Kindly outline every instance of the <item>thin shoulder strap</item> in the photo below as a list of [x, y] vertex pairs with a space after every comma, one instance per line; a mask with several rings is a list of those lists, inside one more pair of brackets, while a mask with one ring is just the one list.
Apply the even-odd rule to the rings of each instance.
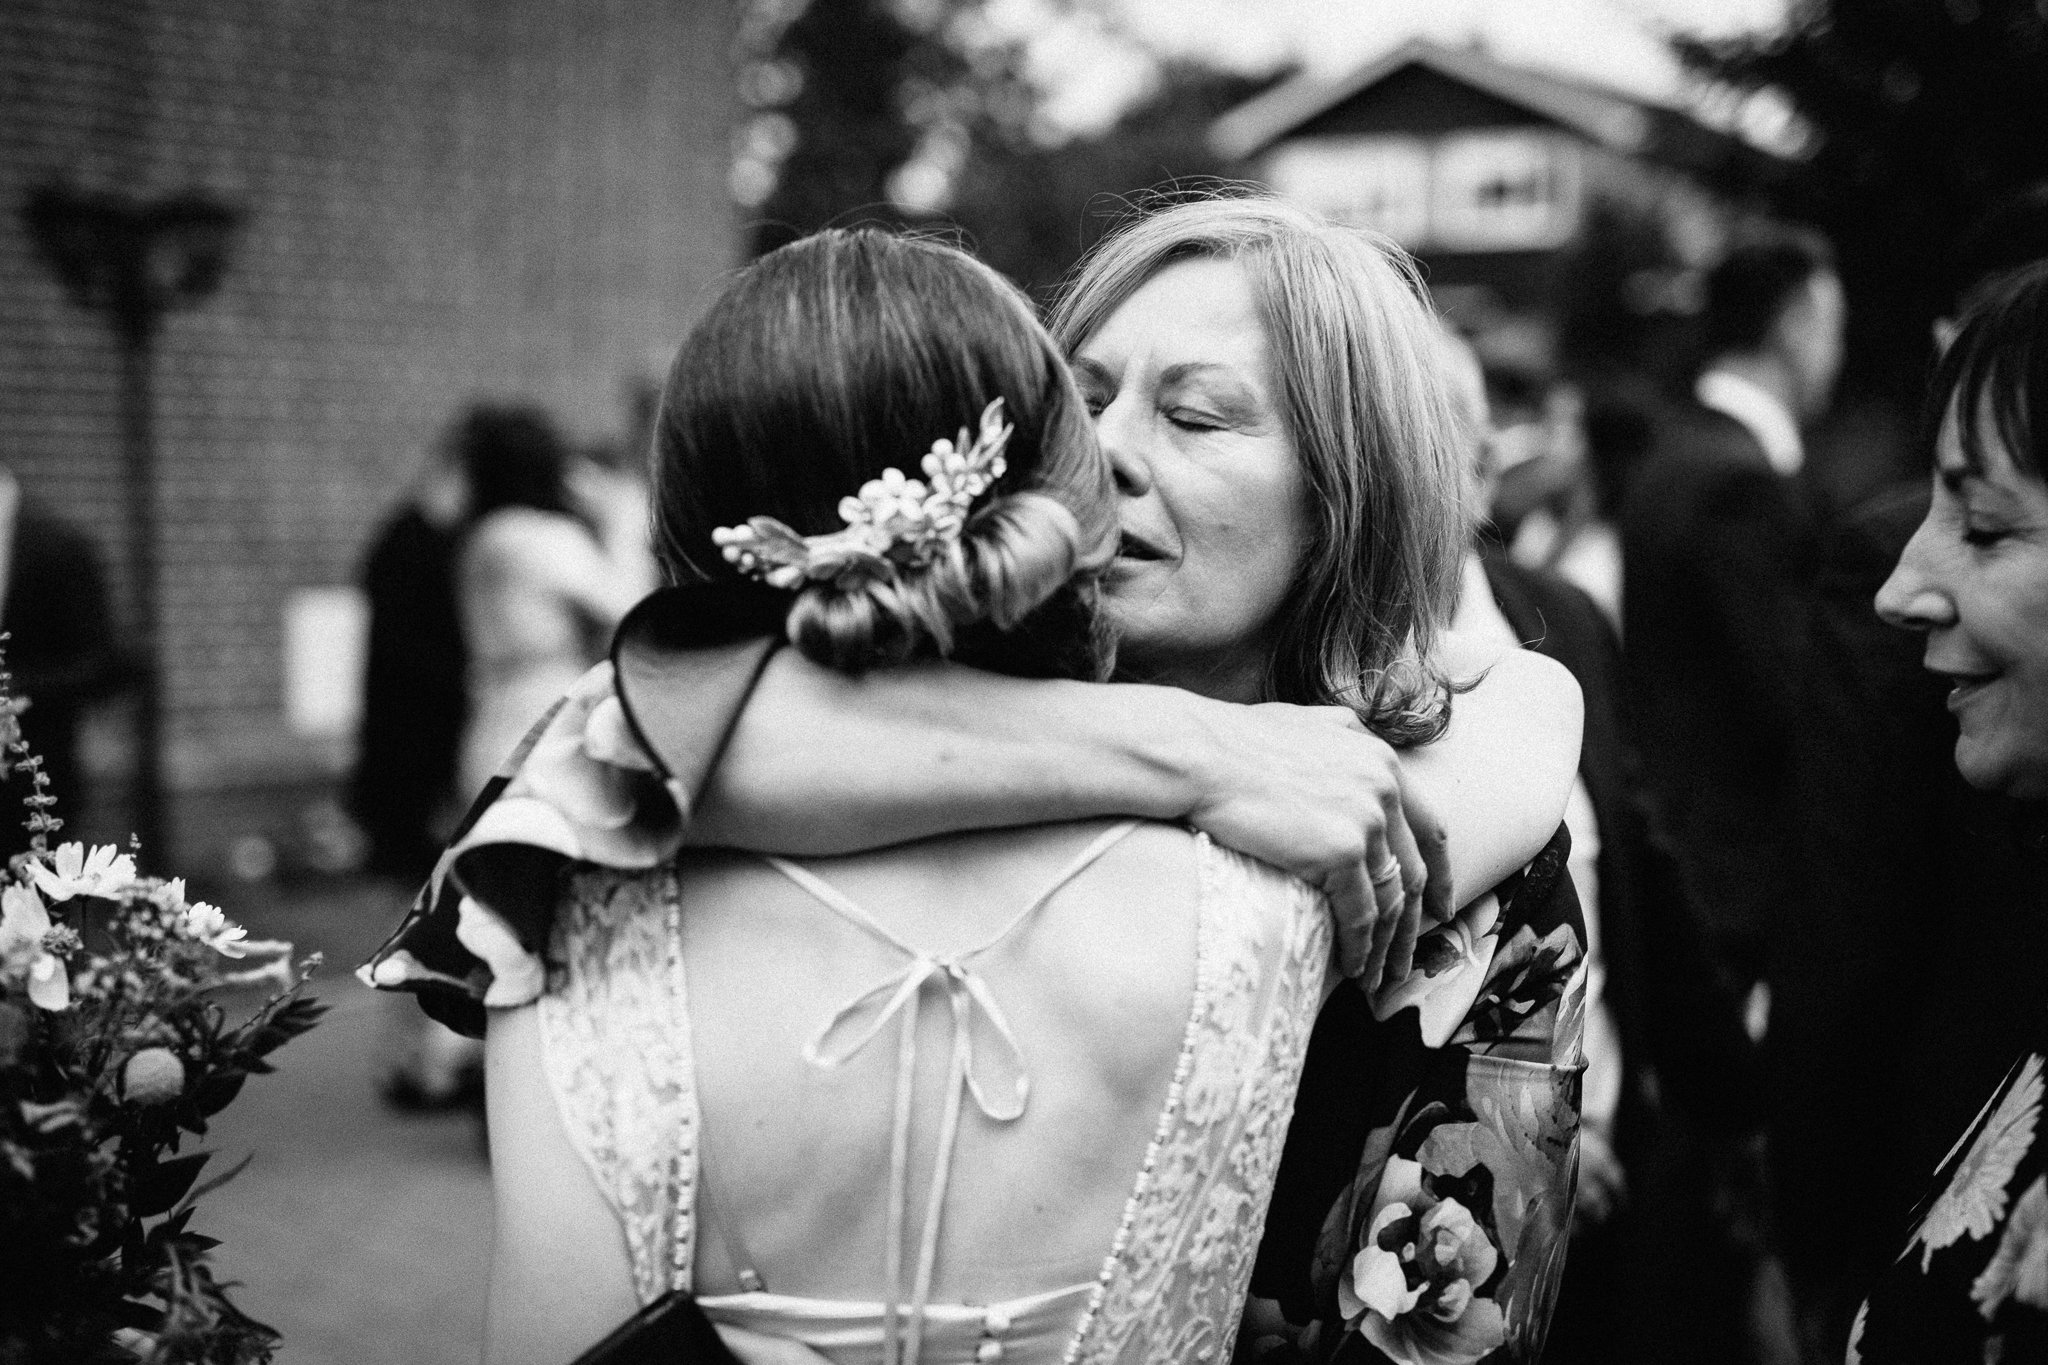
[[[1142, 822], [1133, 820], [1121, 823], [1105, 831], [1074, 857], [1054, 879], [997, 933], [982, 944], [947, 959], [958, 964], [986, 952], [1010, 936], [1069, 883], [1135, 830]], [[866, 910], [829, 883], [807, 869], [780, 857], [764, 855], [763, 860], [834, 912], [912, 958], [927, 956], [921, 950], [903, 941], [873, 918]]]
[[[972, 951], [938, 959], [902, 941], [836, 888], [788, 860], [771, 857], [764, 860], [836, 914], [895, 948], [910, 960], [899, 970], [839, 1008], [805, 1046], [806, 1061], [825, 1070], [842, 1065], [874, 1041], [893, 1019], [898, 1025], [896, 1086], [887, 1197], [891, 1217], [885, 1235], [883, 1275], [890, 1296], [884, 1306], [883, 1365], [918, 1365], [925, 1315], [936, 1259], [938, 1237], [964, 1099], [971, 1096], [978, 1109], [993, 1122], [1010, 1123], [1023, 1115], [1030, 1090], [1022, 1049], [988, 985], [967, 963], [1013, 934], [1066, 885], [1132, 832], [1140, 822], [1121, 822], [1095, 839], [997, 934]], [[907, 1275], [909, 1133], [916, 1066], [920, 1000], [929, 984], [936, 984], [950, 1009], [953, 1037], [946, 1094], [917, 1254]], [[1007, 1088], [983, 1076], [974, 1041], [976, 1011], [987, 1020], [1009, 1083]]]

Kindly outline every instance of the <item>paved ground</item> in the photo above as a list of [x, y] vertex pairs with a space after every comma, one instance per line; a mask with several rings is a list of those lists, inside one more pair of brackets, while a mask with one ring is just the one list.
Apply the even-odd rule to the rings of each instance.
[[404, 1118], [383, 1108], [374, 1088], [387, 1063], [387, 1042], [412, 1004], [371, 992], [354, 981], [352, 969], [381, 939], [403, 908], [394, 890], [368, 882], [339, 881], [292, 888], [222, 888], [220, 902], [257, 937], [282, 937], [327, 954], [317, 993], [331, 1008], [321, 1025], [277, 1054], [278, 1074], [253, 1079], [208, 1137], [216, 1169], [253, 1151], [256, 1159], [236, 1180], [202, 1200], [193, 1227], [223, 1240], [214, 1260], [226, 1278], [242, 1281], [236, 1302], [285, 1334], [279, 1365], [474, 1365], [478, 1358], [490, 1219], [487, 1166], [477, 1123], [464, 1117]]

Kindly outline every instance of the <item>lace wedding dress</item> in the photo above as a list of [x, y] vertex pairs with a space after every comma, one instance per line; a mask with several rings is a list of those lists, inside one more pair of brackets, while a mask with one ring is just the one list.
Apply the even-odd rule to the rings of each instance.
[[[870, 1046], [884, 1053], [916, 1035], [915, 1004], [946, 1010], [979, 1048], [954, 1047], [945, 1112], [910, 1114], [907, 1056], [900, 1058], [890, 1188], [892, 1235], [869, 1302], [842, 1302], [768, 1292], [765, 1288], [699, 1298], [712, 1319], [802, 1340], [842, 1361], [1196, 1362], [1228, 1360], [1330, 951], [1327, 915], [1310, 889], [1198, 837], [1194, 986], [1167, 1097], [1094, 1280], [979, 1304], [925, 1302], [936, 1248], [930, 1231], [909, 1266], [905, 1205], [921, 1209], [931, 1230], [946, 1200], [947, 1164], [964, 1104], [1000, 1124], [1029, 1104], [1029, 1041], [1011, 1034], [1000, 998], [975, 966], [981, 953], [1032, 930], [1035, 911], [1133, 827], [1123, 824], [1100, 838], [997, 936], [971, 952], [934, 958], [895, 938], [862, 909], [799, 866], [773, 861], [819, 904], [894, 948], [901, 969], [827, 1013], [806, 1060], [825, 1066]], [[540, 1005], [546, 1067], [570, 1136], [620, 1219], [639, 1299], [649, 1302], [672, 1288], [692, 1289], [704, 1213], [699, 1196], [702, 1127], [677, 873], [672, 864], [639, 873], [595, 868], [575, 873], [553, 930], [552, 982]], [[909, 1194], [902, 1160], [912, 1126], [940, 1136], [931, 1190]], [[758, 1274], [741, 1266], [740, 1283], [759, 1286]]]

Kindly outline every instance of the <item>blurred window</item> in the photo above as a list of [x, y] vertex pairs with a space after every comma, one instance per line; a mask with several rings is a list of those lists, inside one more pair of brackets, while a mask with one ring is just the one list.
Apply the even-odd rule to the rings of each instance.
[[1265, 176], [1275, 192], [1335, 221], [1380, 231], [1411, 250], [1426, 243], [1429, 228], [1431, 161], [1427, 145], [1418, 138], [1363, 136], [1307, 139], [1281, 144], [1268, 159]]

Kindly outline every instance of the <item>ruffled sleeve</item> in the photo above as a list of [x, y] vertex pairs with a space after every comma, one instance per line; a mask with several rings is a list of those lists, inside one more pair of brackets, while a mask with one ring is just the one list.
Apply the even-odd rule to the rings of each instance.
[[534, 727], [478, 797], [402, 924], [357, 973], [368, 985], [415, 993], [428, 1014], [460, 1032], [481, 1037], [486, 1009], [518, 1006], [537, 998], [546, 985], [545, 952], [567, 874], [581, 864], [634, 872], [656, 866], [677, 852], [689, 816], [762, 669], [778, 644], [788, 597], [750, 584], [715, 584], [663, 590], [645, 599], [620, 625], [610, 660], [591, 669]]

